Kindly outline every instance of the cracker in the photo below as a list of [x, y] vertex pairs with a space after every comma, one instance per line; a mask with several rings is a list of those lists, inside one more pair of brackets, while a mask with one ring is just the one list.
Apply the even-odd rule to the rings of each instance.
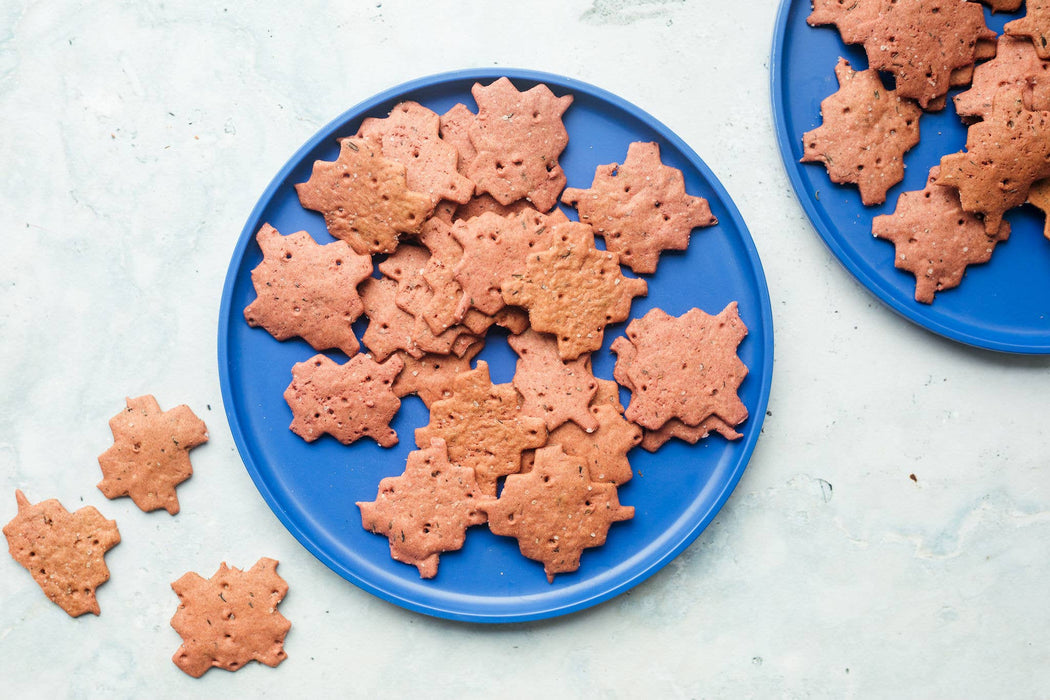
[[105, 519], [95, 507], [85, 506], [71, 514], [54, 498], [31, 505], [21, 490], [15, 490], [18, 513], [3, 529], [11, 556], [29, 572], [48, 598], [74, 618], [89, 612], [99, 616], [100, 608], [96, 598], [96, 589], [111, 577], [103, 557], [106, 552], [121, 541], [115, 521]]
[[530, 208], [505, 217], [489, 213], [464, 221], [458, 221], [453, 224], [451, 232], [463, 249], [463, 254], [452, 270], [463, 291], [458, 312], [465, 313], [470, 307], [492, 316], [506, 306], [499, 287], [503, 280], [523, 273], [529, 253], [546, 248], [550, 237], [547, 217]]
[[472, 93], [478, 105], [478, 112], [469, 129], [469, 138], [478, 153], [466, 164], [466, 173], [476, 183], [476, 192], [487, 192], [504, 205], [523, 198], [528, 199], [538, 211], [547, 212], [554, 206], [566, 182], [566, 177], [557, 160], [568, 143], [568, 135], [561, 118], [574, 99], [571, 95], [556, 97], [546, 85], [538, 84], [524, 92], [518, 91], [508, 78], [503, 77], [486, 86], [474, 84]]
[[589, 225], [570, 222], [553, 226], [549, 249], [529, 254], [524, 274], [504, 281], [501, 286], [504, 302], [528, 309], [531, 326], [535, 330], [554, 334], [557, 338], [561, 359], [570, 360], [602, 347], [605, 325], [625, 320], [629, 315], [632, 298], [647, 293], [647, 284], [644, 280], [622, 276], [616, 254], [595, 250]]
[[343, 240], [320, 246], [304, 230], [282, 237], [273, 226], [266, 224], [258, 232], [256, 239], [263, 253], [263, 261], [252, 270], [251, 275], [257, 298], [244, 309], [244, 316], [250, 326], [263, 328], [280, 341], [300, 336], [316, 350], [339, 349], [350, 357], [360, 349], [351, 325], [364, 311], [356, 286], [371, 275], [372, 269], [371, 257], [357, 254]]
[[529, 330], [509, 338], [508, 342], [518, 356], [515, 372], [512, 383], [523, 397], [523, 409], [525, 414], [543, 418], [549, 431], [571, 420], [587, 431], [594, 431], [598, 426], [598, 421], [588, 408], [597, 389], [597, 383], [590, 366], [590, 358], [588, 354], [571, 361], [563, 361], [559, 355], [556, 340], [551, 336]]
[[537, 449], [533, 470], [526, 474], [515, 474], [508, 477], [498, 500], [477, 506], [487, 513], [489, 526], [493, 534], [518, 538], [520, 552], [528, 558], [542, 562], [548, 581], [552, 583], [556, 574], [575, 571], [579, 568], [582, 550], [605, 544], [610, 523], [631, 519], [634, 515], [634, 507], [620, 505], [615, 485], [592, 481], [583, 459], [565, 454], [559, 445]]
[[596, 234], [604, 238], [607, 250], [618, 254], [621, 263], [638, 273], [655, 273], [660, 254], [663, 250], [687, 250], [691, 232], [696, 228], [717, 224], [706, 199], [686, 194], [682, 171], [662, 164], [658, 143], [630, 143], [624, 164], [598, 165], [590, 189], [566, 188], [560, 201], [576, 208], [581, 222], [590, 224]]
[[302, 206], [322, 213], [330, 234], [337, 239], [344, 240], [359, 254], [392, 253], [397, 247], [400, 235], [404, 233], [418, 233], [424, 221], [434, 209], [435, 203], [428, 195], [409, 190], [406, 182], [404, 165], [382, 157], [375, 146], [363, 139], [347, 138], [340, 142], [340, 153], [336, 161], [315, 161], [309, 181], [295, 185]]
[[522, 412], [517, 391], [510, 384], [492, 385], [486, 361], [478, 361], [476, 369], [458, 374], [453, 379], [453, 392], [450, 398], [435, 401], [430, 407], [430, 422], [415, 431], [416, 445], [421, 448], [428, 447], [433, 439], [442, 439], [447, 443], [449, 459], [456, 464], [474, 468], [481, 491], [487, 495], [495, 495], [498, 478], [521, 470], [521, 451], [543, 445], [548, 434], [543, 419], [527, 416]]
[[433, 578], [437, 573], [440, 554], [461, 549], [464, 543], [467, 527], [484, 523], [487, 516], [477, 508], [487, 499], [479, 489], [473, 469], [449, 462], [445, 441], [433, 438], [429, 447], [409, 453], [404, 473], [396, 477], [387, 477], [380, 481], [376, 500], [371, 502], [357, 502], [365, 530], [388, 537], [391, 557], [397, 561], [416, 566], [422, 579]]
[[747, 329], [740, 318], [736, 302], [731, 302], [715, 317], [695, 308], [677, 318], [657, 308], [628, 324], [625, 337], [616, 338], [611, 349], [618, 356], [614, 371], [617, 381], [633, 392], [625, 414], [627, 419], [649, 430], [658, 430], [669, 420], [676, 418], [689, 426], [697, 426], [713, 414], [732, 427], [747, 419], [747, 410], [736, 392], [749, 371], [737, 355], [737, 347], [747, 334]]
[[313, 442], [327, 432], [345, 445], [364, 437], [370, 437], [383, 447], [390, 447], [398, 442], [396, 432], [388, 425], [400, 407], [400, 401], [392, 389], [393, 380], [404, 367], [400, 357], [394, 356], [379, 364], [368, 355], [358, 354], [341, 366], [325, 355], [319, 354], [307, 361], [294, 364], [292, 371], [292, 380], [283, 395], [294, 416], [289, 429], [308, 442]]
[[979, 5], [965, 0], [913, 0], [909, 2], [883, 0], [877, 18], [864, 24], [862, 30], [866, 35], [863, 42], [870, 69], [890, 72], [894, 76], [896, 93], [901, 97], [915, 99], [923, 109], [935, 110], [943, 107], [943, 101], [951, 85], [952, 72], [975, 62], [977, 42], [982, 39], [994, 40], [995, 35], [985, 24], [983, 12]]
[[816, 162], [824, 164], [833, 183], [857, 183], [864, 205], [884, 203], [887, 190], [902, 180], [904, 173], [903, 154], [919, 142], [919, 118], [922, 112], [915, 103], [900, 98], [896, 91], [886, 89], [875, 70], [853, 71], [846, 59], [840, 59], [834, 70], [840, 86], [839, 90], [821, 102], [822, 125], [803, 134], [804, 154], [800, 162]]
[[1030, 40], [1039, 57], [1043, 59], [1050, 59], [1050, 0], [1026, 0], [1026, 15], [1022, 18], [1005, 23], [1004, 32], [1010, 35], [1026, 38]]
[[485, 213], [492, 213], [502, 216], [508, 216], [533, 207], [528, 200], [520, 199], [505, 205], [499, 202], [489, 194], [483, 193], [472, 198], [467, 202], [457, 207], [453, 216], [453, 220], [468, 220]]
[[193, 472], [188, 451], [208, 441], [208, 433], [205, 424], [184, 404], [163, 412], [152, 394], [139, 397], [126, 399], [126, 408], [108, 422], [114, 438], [114, 444], [97, 458], [104, 478], [97, 486], [108, 499], [129, 496], [140, 509], [146, 512], [163, 508], [173, 515], [180, 511], [175, 487], [189, 478]]
[[405, 167], [406, 185], [412, 191], [426, 193], [436, 203], [442, 199], [463, 203], [469, 200], [473, 193], [474, 183], [458, 172], [459, 153], [454, 145], [442, 140], [439, 135], [440, 117], [429, 109], [415, 102], [407, 101], [396, 105], [386, 118], [366, 118], [359, 128], [358, 137], [369, 140], [380, 146], [383, 156], [400, 163]]
[[1050, 61], [1040, 59], [1031, 42], [1026, 39], [1004, 35], [999, 38], [996, 58], [975, 67], [971, 88], [953, 97], [957, 113], [961, 116], [970, 120], [987, 118], [991, 113], [994, 96], [1003, 88], [1021, 89], [1025, 108], [1032, 110], [1047, 110], [1050, 106]]
[[1003, 221], [996, 235], [989, 236], [982, 221], [978, 217], [963, 210], [956, 189], [935, 184], [940, 170], [936, 167], [931, 170], [926, 187], [920, 191], [902, 193], [892, 214], [876, 216], [872, 222], [873, 235], [893, 242], [895, 247], [895, 267], [912, 273], [916, 279], [915, 300], [927, 304], [933, 303], [936, 292], [959, 286], [968, 265], [988, 262], [997, 243], [1008, 239], [1011, 226]]
[[224, 562], [209, 580], [189, 571], [171, 585], [180, 602], [170, 624], [184, 641], [171, 659], [179, 668], [192, 677], [199, 678], [213, 666], [234, 672], [253, 659], [274, 668], [287, 657], [282, 644], [292, 624], [276, 609], [288, 592], [288, 584], [276, 572], [278, 561], [262, 557], [250, 570], [243, 571]]
[[936, 184], [950, 186], [959, 190], [963, 210], [983, 215], [986, 233], [997, 236], [1004, 212], [1026, 202], [1031, 184], [1050, 175], [1050, 112], [1025, 110], [1020, 90], [1002, 89], [994, 99], [992, 112], [987, 119], [970, 126], [967, 133], [966, 151], [942, 157]]
[[863, 42], [866, 36], [864, 29], [870, 21], [877, 18], [882, 4], [880, 0], [852, 0], [848, 3], [841, 0], [812, 0], [812, 11], [805, 21], [812, 26], [834, 25], [845, 43], [850, 44], [858, 44]]

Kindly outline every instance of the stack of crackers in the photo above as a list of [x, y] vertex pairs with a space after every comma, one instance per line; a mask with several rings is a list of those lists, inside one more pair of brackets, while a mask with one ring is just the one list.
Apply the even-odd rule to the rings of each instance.
[[[258, 297], [245, 308], [245, 320], [279, 338], [301, 337], [320, 353], [295, 365], [284, 396], [293, 414], [291, 430], [309, 443], [327, 434], [345, 444], [367, 437], [386, 447], [400, 440], [390, 425], [404, 395], [416, 394], [429, 408], [429, 423], [418, 429], [403, 475], [379, 480], [376, 500], [358, 503], [364, 527], [389, 539], [392, 558], [415, 566], [424, 579], [437, 575], [439, 553], [461, 548], [468, 527], [487, 523], [494, 533], [517, 538], [523, 555], [541, 562], [548, 578], [578, 569], [582, 550], [602, 544], [611, 523], [634, 517], [634, 508], [619, 504], [617, 488], [633, 476], [626, 453], [638, 444], [653, 451], [673, 436], [694, 443], [714, 431], [732, 440], [748, 413], [735, 393], [747, 371], [735, 353], [746, 332], [733, 302], [715, 317], [695, 309], [677, 319], [657, 310], [632, 323], [612, 347], [619, 357], [615, 376], [634, 396], [625, 409], [616, 383], [593, 376], [590, 356], [602, 349], [607, 327], [629, 319], [632, 299], [648, 292], [647, 282], [631, 273], [655, 274], [662, 251], [686, 249], [692, 230], [717, 224], [706, 199], [686, 193], [683, 173], [662, 163], [657, 143], [630, 143], [623, 162], [598, 167], [589, 189], [569, 188], [559, 159], [569, 140], [562, 118], [574, 99], [539, 84], [522, 91], [505, 78], [472, 89], [478, 110], [459, 104], [440, 115], [415, 102], [398, 103], [387, 116], [366, 118], [356, 133], [342, 138], [336, 161], [315, 161], [309, 180], [295, 186], [302, 207], [321, 213], [334, 242], [320, 245], [305, 232], [284, 235], [265, 224], [256, 236], [264, 258], [251, 275]], [[505, 329], [518, 360], [512, 382], [493, 385], [485, 361], [474, 361], [495, 325]], [[579, 212], [575, 222], [556, 206], [559, 202]], [[353, 325], [364, 316], [368, 323], [359, 339]], [[322, 353], [333, 349], [349, 357], [344, 363]]]
[[[1002, 37], [987, 28], [981, 4], [964, 0], [813, 0], [813, 11], [807, 20], [812, 25], [834, 25], [845, 43], [863, 45], [869, 68], [855, 72], [844, 58], [834, 67], [840, 89], [821, 103], [822, 125], [803, 135], [804, 162], [824, 163], [833, 182], [857, 184], [864, 206], [884, 203], [888, 189], [903, 180], [905, 153], [919, 142], [921, 114], [945, 109], [950, 89], [967, 88], [953, 97], [954, 109], [968, 127], [966, 151], [946, 155], [930, 170], [924, 190], [900, 194], [894, 213], [874, 217], [872, 233], [895, 244], [895, 265], [916, 277], [915, 300], [931, 304], [937, 292], [960, 285], [967, 265], [988, 262], [997, 244], [1009, 238], [1010, 225], [1002, 218], [1007, 211], [1028, 202], [1046, 211], [1050, 210], [1050, 87], [1050, 55], [1046, 38], [1050, 33], [1050, 3], [1028, 0], [1026, 16], [1006, 23]], [[993, 11], [1017, 11], [1022, 0], [985, 0]]]

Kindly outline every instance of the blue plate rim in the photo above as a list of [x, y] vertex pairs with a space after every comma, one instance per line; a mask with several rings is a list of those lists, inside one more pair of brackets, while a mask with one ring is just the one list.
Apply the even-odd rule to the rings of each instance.
[[870, 274], [852, 258], [824, 219], [821, 211], [808, 193], [799, 168], [792, 153], [792, 145], [803, 136], [789, 133], [784, 100], [784, 71], [786, 63], [783, 59], [784, 47], [790, 15], [794, 5], [810, 0], [782, 0], [774, 27], [772, 54], [770, 62], [770, 84], [774, 129], [783, 166], [788, 175], [797, 198], [811, 223], [824, 243], [834, 256], [864, 288], [895, 312], [924, 329], [941, 336], [973, 347], [1000, 352], [1024, 355], [1037, 355], [1050, 354], [1050, 343], [1025, 343], [1003, 337], [1002, 333], [991, 333], [986, 336], [965, 332], [930, 316], [918, 303], [906, 303], [897, 298], [891, 289], [886, 287], [882, 276]]
[[[735, 204], [724, 187], [707, 165], [681, 138], [661, 122], [628, 101], [603, 89], [575, 79], [547, 72], [507, 67], [459, 69], [410, 80], [373, 95], [342, 113], [316, 132], [287, 160], [257, 200], [236, 243], [224, 283], [218, 321], [218, 357], [221, 394], [228, 423], [239, 454], [257, 489], [271, 510], [285, 527], [310, 553], [343, 578], [381, 599], [412, 611], [450, 620], [487, 623], [509, 623], [557, 617], [589, 608], [623, 593], [655, 574], [693, 542], [721, 510], [738, 483], [751, 458], [762, 430], [772, 385], [774, 343], [771, 302], [764, 272], [755, 244]], [[576, 93], [584, 93], [609, 103], [643, 121], [679, 150], [697, 170], [728, 212], [750, 264], [762, 323], [762, 366], [751, 370], [751, 376], [761, 376], [756, 410], [741, 447], [740, 457], [708, 511], [669, 548], [639, 571], [591, 595], [583, 596], [567, 604], [491, 613], [412, 599], [375, 585], [344, 566], [320, 547], [304, 529], [283, 510], [252, 458], [247, 439], [234, 410], [236, 404], [230, 379], [230, 351], [227, 327], [231, 320], [233, 292], [240, 264], [255, 233], [262, 213], [302, 158], [348, 122], [404, 94], [445, 83], [502, 78], [541, 82]]]

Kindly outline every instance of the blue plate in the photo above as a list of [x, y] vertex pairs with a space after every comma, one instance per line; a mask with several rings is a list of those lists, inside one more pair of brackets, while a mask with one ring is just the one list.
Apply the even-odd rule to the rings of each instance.
[[[833, 69], [839, 57], [845, 57], [857, 71], [868, 67], [862, 46], [845, 45], [834, 27], [811, 27], [804, 22], [811, 10], [810, 0], [786, 0], [782, 3], [775, 30], [771, 74], [775, 127], [785, 166], [804, 209], [828, 247], [858, 280], [889, 307], [923, 327], [957, 341], [992, 350], [1033, 354], [1050, 353], [1050, 242], [1043, 237], [1043, 215], [1029, 205], [1011, 211], [1006, 217], [1012, 228], [1010, 239], [996, 248], [990, 263], [968, 267], [960, 287], [938, 293], [932, 306], [914, 301], [915, 276], [894, 267], [894, 248], [891, 242], [873, 238], [870, 223], [875, 215], [893, 212], [900, 192], [923, 189], [929, 168], [939, 163], [941, 156], [964, 149], [967, 130], [956, 115], [950, 93], [947, 107], [940, 113], [925, 113], [920, 120], [921, 143], [905, 155], [905, 180], [889, 190], [885, 205], [864, 207], [855, 186], [833, 184], [822, 164], [801, 164], [803, 133], [820, 125], [820, 101], [838, 89]], [[1018, 15], [986, 12], [989, 27], [997, 31]]]
[[[773, 340], [770, 302], [758, 254], [736, 208], [709, 169], [684, 142], [650, 116], [620, 98], [586, 84], [559, 76], [519, 70], [492, 69], [456, 72], [414, 81], [377, 95], [343, 114], [310, 139], [277, 174], [253, 211], [240, 236], [225, 282], [219, 325], [219, 370], [224, 402], [234, 439], [257, 488], [279, 519], [306, 548], [343, 577], [382, 598], [412, 610], [446, 618], [486, 622], [504, 622], [550, 617], [586, 608], [625, 591], [650, 576], [682, 551], [711, 521], [740, 478], [760, 434], [771, 384]], [[291, 366], [316, 354], [303, 341], [278, 342], [263, 330], [248, 327], [242, 309], [256, 297], [249, 274], [262, 258], [253, 236], [264, 222], [286, 234], [305, 229], [319, 242], [332, 241], [320, 216], [301, 207], [292, 185], [307, 180], [314, 160], [337, 157], [336, 137], [353, 134], [365, 116], [385, 116], [398, 101], [415, 100], [441, 114], [459, 101], [476, 110], [469, 88], [477, 81], [488, 83], [502, 75], [510, 77], [521, 90], [542, 81], [558, 94], [572, 93], [575, 101], [564, 117], [571, 141], [561, 160], [571, 186], [590, 187], [596, 165], [623, 161], [630, 141], [658, 141], [665, 162], [684, 171], [688, 193], [707, 197], [720, 224], [694, 232], [688, 252], [664, 254], [646, 297], [634, 300], [633, 318], [657, 306], [676, 316], [695, 306], [715, 314], [734, 299], [750, 332], [738, 351], [751, 370], [740, 391], [751, 417], [739, 428], [745, 436], [732, 444], [715, 435], [692, 447], [674, 440], [654, 455], [637, 449], [630, 454], [636, 477], [619, 490], [622, 503], [636, 507], [635, 519], [612, 525], [606, 545], [584, 551], [580, 571], [547, 582], [540, 563], [522, 557], [515, 540], [492, 535], [484, 526], [469, 529], [464, 549], [441, 555], [438, 575], [421, 581], [415, 568], [390, 559], [387, 539], [364, 530], [355, 502], [374, 500], [380, 478], [400, 474], [413, 443], [413, 429], [428, 423], [428, 411], [416, 397], [407, 397], [393, 423], [401, 443], [387, 450], [366, 439], [347, 447], [326, 436], [310, 445], [288, 430], [292, 417], [282, 395], [291, 378]], [[488, 361], [494, 382], [509, 382], [514, 371], [514, 356], [503, 334], [491, 330], [481, 358]], [[626, 324], [609, 327], [602, 350], [593, 355], [594, 374], [610, 379], [615, 357], [607, 350]]]

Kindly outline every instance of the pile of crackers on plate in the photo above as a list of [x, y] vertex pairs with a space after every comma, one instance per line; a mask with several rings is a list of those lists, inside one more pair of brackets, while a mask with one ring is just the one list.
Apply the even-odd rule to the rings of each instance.
[[[804, 162], [824, 163], [833, 182], [857, 184], [864, 205], [883, 204], [888, 189], [903, 180], [905, 153], [919, 142], [921, 114], [946, 108], [949, 89], [967, 88], [953, 97], [955, 111], [968, 127], [965, 151], [946, 155], [930, 170], [925, 189], [900, 194], [894, 213], [873, 217], [872, 234], [895, 244], [895, 265], [916, 277], [915, 300], [931, 304], [937, 292], [960, 285], [967, 265], [988, 262], [997, 244], [1007, 239], [1011, 229], [1003, 214], [1027, 202], [1050, 213], [1050, 110], [1050, 1], [1028, 0], [1025, 16], [1007, 23], [1001, 36], [987, 28], [981, 4], [964, 0], [813, 0], [809, 25], [835, 25], [845, 43], [863, 45], [869, 68], [856, 72], [844, 58], [834, 67], [840, 89], [821, 103], [822, 125], [803, 135]], [[1023, 0], [983, 0], [994, 11], [1018, 11]], [[893, 89], [887, 89], [882, 76], [892, 76]]]
[[[296, 187], [302, 206], [322, 213], [335, 242], [320, 245], [304, 231], [283, 235], [267, 224], [256, 235], [264, 259], [251, 273], [257, 297], [244, 311], [246, 321], [282, 340], [299, 336], [318, 351], [339, 350], [349, 359], [341, 363], [321, 353], [293, 367], [285, 398], [294, 416], [290, 429], [309, 443], [327, 434], [345, 444], [367, 437], [387, 447], [399, 441], [389, 424], [405, 395], [415, 394], [430, 408], [429, 424], [418, 429], [402, 475], [378, 480], [376, 500], [358, 503], [364, 528], [388, 537], [392, 558], [415, 566], [423, 579], [437, 576], [439, 554], [462, 547], [468, 527], [487, 523], [493, 533], [517, 538], [522, 554], [542, 563], [547, 579], [579, 568], [582, 550], [604, 544], [610, 524], [634, 517], [634, 507], [619, 504], [617, 487], [633, 477], [627, 453], [638, 444], [652, 452], [674, 437], [693, 444], [713, 431], [734, 440], [748, 412], [736, 393], [748, 370], [735, 353], [747, 332], [733, 301], [715, 316], [694, 308], [676, 319], [657, 308], [629, 324], [613, 344], [616, 383], [593, 376], [590, 355], [602, 348], [606, 326], [629, 319], [632, 298], [647, 293], [647, 282], [621, 270], [654, 274], [662, 251], [686, 249], [692, 229], [716, 224], [706, 199], [686, 194], [682, 172], [662, 164], [657, 143], [630, 143], [623, 163], [598, 167], [590, 189], [568, 188], [558, 158], [569, 141], [561, 117], [573, 100], [539, 84], [522, 93], [505, 78], [473, 87], [477, 113], [460, 104], [441, 116], [414, 102], [399, 103], [387, 117], [365, 119], [356, 135], [341, 139], [338, 160], [315, 162], [310, 180]], [[172, 661], [197, 678], [213, 667], [236, 670], [253, 659], [274, 667], [287, 657], [282, 645], [291, 623], [276, 610], [289, 587], [276, 572], [277, 561], [263, 557], [247, 571], [222, 564], [210, 580], [190, 572], [171, 584], [180, 602], [171, 624], [184, 640]], [[70, 514], [55, 498], [33, 504], [18, 490], [18, 514], [3, 528], [12, 556], [27, 569], [48, 597], [74, 617], [100, 611], [94, 590], [110, 578], [103, 555], [121, 540], [116, 524], [89, 506]], [[141, 510], [181, 511], [175, 488], [192, 475], [188, 451], [208, 441], [206, 426], [186, 405], [163, 411], [153, 396], [134, 398], [110, 422], [115, 444], [98, 458], [104, 479], [97, 486], [109, 498], [129, 496]], [[470, 367], [493, 324], [505, 328], [518, 359], [512, 383], [493, 385], [484, 361]], [[577, 223], [555, 207], [560, 200], [580, 213]], [[352, 325], [363, 315], [369, 320], [361, 341]], [[633, 392], [628, 408], [621, 405], [618, 384]]]
[[[264, 258], [251, 273], [257, 296], [244, 310], [245, 319], [281, 340], [300, 336], [318, 351], [338, 349], [350, 358], [342, 363], [322, 353], [294, 365], [284, 397], [292, 411], [291, 431], [310, 443], [326, 434], [346, 444], [367, 438], [389, 447], [400, 439], [389, 425], [406, 395], [416, 394], [429, 409], [429, 422], [415, 431], [416, 450], [408, 456], [403, 475], [378, 480], [376, 500], [358, 503], [364, 528], [388, 538], [393, 559], [416, 566], [423, 579], [437, 576], [440, 553], [462, 548], [468, 527], [487, 523], [493, 533], [517, 538], [522, 554], [543, 564], [547, 578], [578, 569], [582, 550], [603, 544], [611, 523], [634, 517], [634, 508], [620, 504], [617, 488], [633, 476], [627, 454], [637, 444], [654, 451], [672, 437], [694, 443], [714, 431], [732, 440], [748, 414], [736, 392], [748, 371], [735, 352], [747, 332], [734, 301], [714, 316], [695, 308], [677, 319], [657, 309], [630, 323], [614, 344], [616, 381], [633, 393], [628, 407], [621, 405], [617, 383], [593, 376], [590, 357], [602, 348], [607, 326], [628, 320], [633, 298], [647, 293], [648, 282], [632, 273], [655, 274], [662, 251], [686, 249], [692, 230], [717, 224], [706, 199], [686, 194], [683, 173], [662, 163], [657, 143], [626, 143], [624, 161], [598, 167], [589, 189], [569, 188], [559, 158], [569, 141], [562, 117], [574, 99], [539, 84], [522, 91], [505, 78], [472, 87], [477, 112], [460, 103], [440, 115], [413, 101], [395, 105], [388, 116], [365, 118], [355, 134], [341, 138], [337, 160], [315, 162], [308, 180], [295, 186], [301, 206], [321, 213], [334, 242], [321, 245], [305, 232], [283, 234], [266, 224], [256, 234]], [[473, 363], [494, 326], [503, 327], [518, 358], [512, 382], [493, 385], [485, 361]], [[368, 322], [360, 340], [352, 327], [362, 315]], [[557, 207], [559, 201], [579, 212], [576, 222]]]

